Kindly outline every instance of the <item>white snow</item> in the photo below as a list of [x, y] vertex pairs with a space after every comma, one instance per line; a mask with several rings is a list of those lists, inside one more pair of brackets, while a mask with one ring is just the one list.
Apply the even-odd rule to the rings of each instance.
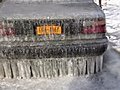
[[114, 45], [112, 46], [116, 51], [120, 52], [120, 0], [104, 0], [108, 2], [103, 3], [103, 9], [106, 15], [107, 30], [107, 33], [109, 34], [107, 34], [109, 38], [108, 37], [109, 41]]
[[120, 0], [110, 0], [107, 2], [108, 3], [104, 5], [103, 8], [104, 11], [106, 15], [107, 28], [107, 32], [110, 33], [117, 32], [115, 31], [120, 31]]

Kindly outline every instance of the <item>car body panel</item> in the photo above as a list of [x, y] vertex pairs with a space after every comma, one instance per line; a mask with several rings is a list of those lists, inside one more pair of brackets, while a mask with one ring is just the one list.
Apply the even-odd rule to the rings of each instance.
[[71, 19], [75, 18], [73, 19], [86, 18], [94, 18], [105, 17], [105, 16], [100, 7], [99, 7], [94, 3], [93, 2], [83, 3], [78, 2], [78, 3], [49, 3], [42, 2], [40, 3], [15, 3], [8, 1], [10, 2], [5, 2], [4, 5], [1, 6], [0, 11], [0, 16], [2, 20], [2, 18], [9, 19]]

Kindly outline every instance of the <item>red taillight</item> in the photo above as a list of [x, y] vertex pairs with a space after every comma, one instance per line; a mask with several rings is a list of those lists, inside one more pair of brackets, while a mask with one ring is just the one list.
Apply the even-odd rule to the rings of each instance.
[[106, 31], [106, 27], [104, 19], [103, 21], [99, 21], [91, 23], [91, 25], [89, 24], [90, 25], [85, 25], [82, 32], [84, 34], [92, 34], [101, 33], [105, 33]]
[[99, 25], [97, 26], [88, 26], [83, 28], [85, 29], [81, 32], [84, 34], [90, 34], [101, 33], [105, 33], [106, 32], [105, 25]]
[[0, 35], [5, 36], [10, 36], [15, 35], [14, 29], [10, 28], [6, 29], [0, 29]]
[[3, 36], [10, 36], [15, 35], [15, 31], [13, 27], [10, 25], [8, 26], [4, 25], [1, 21], [0, 26], [0, 35]]

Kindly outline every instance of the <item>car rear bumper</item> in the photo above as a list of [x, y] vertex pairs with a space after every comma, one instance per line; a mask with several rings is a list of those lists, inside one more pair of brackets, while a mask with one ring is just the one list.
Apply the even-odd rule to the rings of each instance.
[[68, 58], [73, 57], [90, 56], [98, 56], [103, 54], [107, 48], [107, 44], [108, 42], [106, 38], [105, 39], [101, 39], [87, 40], [82, 40], [66, 41], [53, 41], [49, 42], [51, 41], [41, 42], [21, 42], [23, 43], [18, 42], [12, 43], [8, 43], [8, 41], [5, 45], [5, 42], [1, 43], [0, 48], [0, 58], [3, 59], [34, 59], [51, 58], [61, 58], [65, 57]]

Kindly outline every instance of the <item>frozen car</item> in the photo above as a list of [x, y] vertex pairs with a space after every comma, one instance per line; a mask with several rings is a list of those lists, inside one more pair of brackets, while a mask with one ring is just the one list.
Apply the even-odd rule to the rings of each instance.
[[101, 8], [94, 3], [93, 0], [39, 0], [33, 1], [27, 0], [21, 1], [23, 0], [7, 0], [1, 3], [0, 10], [0, 73], [0, 77], [4, 78], [5, 77], [15, 78], [18, 77], [22, 78], [41, 77], [51, 77], [71, 74], [74, 75], [80, 75], [91, 74], [102, 70], [103, 54], [107, 48], [107, 39], [105, 33], [106, 33], [106, 29], [105, 16]]

